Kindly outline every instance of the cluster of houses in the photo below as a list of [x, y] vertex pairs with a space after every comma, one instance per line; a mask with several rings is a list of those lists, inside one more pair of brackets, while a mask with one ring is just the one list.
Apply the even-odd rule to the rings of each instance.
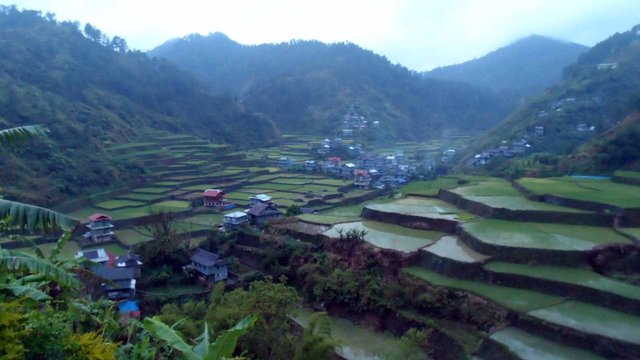
[[370, 125], [364, 116], [360, 114], [355, 110], [355, 106], [352, 105], [349, 110], [345, 113], [343, 121], [343, 127], [341, 132], [342, 136], [346, 138], [353, 137], [355, 132], [364, 130], [370, 127], [379, 127], [380, 124], [379, 121], [373, 121]]
[[[346, 151], [351, 155], [356, 156], [364, 152], [362, 144], [349, 145], [345, 144], [345, 143], [341, 137], [336, 137], [332, 140], [326, 138], [322, 140], [320, 146], [317, 150], [317, 153], [321, 155], [327, 155], [331, 153], [342, 152]], [[286, 157], [280, 159], [280, 161], [287, 161]], [[291, 163], [288, 165], [292, 166], [295, 164]]]
[[524, 155], [532, 146], [524, 139], [523, 139], [509, 143], [505, 139], [499, 147], [490, 149], [478, 154], [475, 154], [473, 158], [468, 161], [467, 165], [476, 167], [486, 165], [492, 158], [499, 157], [510, 158]]
[[[136, 284], [141, 275], [141, 268], [143, 264], [139, 256], [128, 252], [119, 256], [109, 253], [103, 248], [93, 248], [77, 252], [74, 258], [88, 260], [86, 267], [91, 270], [100, 278], [104, 280], [100, 285], [102, 296], [114, 300], [124, 300], [136, 298]], [[183, 267], [194, 270], [202, 281], [208, 283], [226, 280], [228, 276], [228, 261], [213, 253], [197, 248], [191, 258], [191, 262]], [[88, 217], [89, 222], [87, 226], [88, 230], [83, 236], [93, 246], [110, 242], [114, 240], [112, 218], [104, 214], [94, 214]]]
[[[363, 189], [393, 187], [404, 185], [411, 176], [415, 174], [417, 170], [417, 165], [407, 163], [403, 151], [398, 151], [392, 154], [383, 154], [365, 153], [361, 154], [356, 162], [343, 161], [340, 157], [335, 156], [326, 158], [324, 161], [308, 160], [304, 162], [304, 171], [310, 173], [322, 173], [328, 176], [352, 180], [355, 187]], [[434, 166], [430, 162], [427, 166]]]
[[[265, 194], [258, 194], [249, 198], [250, 202], [250, 207], [243, 211], [235, 211], [225, 215], [223, 225], [225, 229], [234, 229], [247, 224], [252, 224], [258, 226], [262, 225], [271, 219], [281, 217], [282, 213], [278, 208], [277, 204], [273, 202], [271, 197]], [[229, 209], [236, 206], [226, 201], [224, 192], [217, 189], [208, 189], [203, 192], [204, 206], [209, 207], [216, 207], [222, 209]]]

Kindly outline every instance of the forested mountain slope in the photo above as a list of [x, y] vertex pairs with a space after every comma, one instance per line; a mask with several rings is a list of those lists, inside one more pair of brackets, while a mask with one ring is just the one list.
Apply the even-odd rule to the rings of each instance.
[[[626, 32], [615, 34], [580, 56], [576, 63], [569, 65], [564, 72], [564, 81], [550, 90], [544, 95], [534, 99], [514, 113], [471, 146], [469, 155], [499, 146], [503, 140], [509, 142], [525, 138], [532, 146], [531, 152], [544, 152], [569, 156], [563, 168], [575, 171], [605, 172], [636, 163], [640, 155], [638, 140], [630, 141], [638, 132], [637, 116], [629, 116], [640, 109], [640, 25]], [[572, 161], [579, 152], [584, 161], [580, 162]], [[579, 146], [586, 143], [590, 150], [583, 148], [574, 153]], [[536, 134], [536, 127], [543, 128], [543, 134]]]
[[459, 64], [437, 68], [423, 74], [427, 77], [439, 79], [461, 81], [482, 88], [489, 89], [517, 101], [529, 96], [541, 94], [549, 87], [556, 84], [562, 80], [562, 71], [564, 67], [576, 61], [580, 55], [590, 48], [579, 44], [557, 40], [537, 35], [531, 35], [479, 58]]
[[237, 96], [249, 110], [266, 113], [285, 132], [327, 133], [340, 130], [342, 117], [351, 104], [370, 120], [380, 122], [385, 137], [389, 139], [419, 139], [434, 137], [451, 130], [468, 132], [487, 129], [505, 116], [510, 109], [503, 99], [461, 83], [428, 79], [399, 65], [393, 65], [387, 59], [349, 43], [326, 44], [316, 41], [292, 41], [287, 43], [250, 46], [238, 44], [221, 33], [206, 36], [194, 35], [172, 40], [151, 51], [150, 56], [166, 58], [207, 82], [214, 92], [229, 92]]
[[130, 164], [119, 163], [105, 152], [105, 144], [118, 143], [150, 128], [192, 133], [210, 140], [248, 146], [277, 141], [279, 132], [267, 117], [245, 112], [227, 96], [214, 96], [191, 76], [165, 61], [149, 59], [144, 53], [127, 51], [125, 41], [117, 37], [110, 39], [92, 26], [80, 30], [78, 23], [55, 21], [51, 15], [44, 16], [34, 11], [19, 11], [12, 7], [3, 7], [0, 13], [0, 128], [44, 123], [52, 132], [46, 141], [35, 140], [17, 149], [11, 149], [0, 154], [0, 165], [3, 169], [0, 179], [5, 195], [42, 204], [50, 204], [64, 196], [125, 181], [141, 169], [130, 169]]

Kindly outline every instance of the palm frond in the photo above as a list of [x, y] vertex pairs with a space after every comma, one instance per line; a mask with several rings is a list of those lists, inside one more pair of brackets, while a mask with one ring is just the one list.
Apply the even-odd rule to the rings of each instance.
[[4, 143], [11, 144], [31, 138], [38, 136], [45, 137], [49, 131], [48, 128], [43, 125], [30, 125], [24, 126], [11, 128], [3, 130], [0, 130], [0, 142]]
[[22, 229], [37, 230], [42, 230], [46, 232], [52, 231], [59, 228], [68, 229], [73, 229], [77, 224], [76, 220], [68, 216], [52, 210], [37, 206], [8, 200], [0, 199], [0, 218], [9, 218], [8, 223], [9, 227], [17, 227]]
[[36, 275], [42, 275], [46, 280], [54, 281], [63, 286], [70, 288], [78, 288], [82, 285], [74, 276], [65, 269], [57, 266], [44, 259], [39, 259], [31, 255], [15, 251], [4, 249], [0, 249], [0, 272], [17, 271], [24, 271]]

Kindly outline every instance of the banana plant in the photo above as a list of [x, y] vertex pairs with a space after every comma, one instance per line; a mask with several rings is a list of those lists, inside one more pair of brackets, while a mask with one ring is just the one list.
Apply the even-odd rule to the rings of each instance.
[[246, 333], [254, 324], [257, 318], [255, 315], [250, 315], [239, 322], [232, 328], [224, 331], [211, 343], [210, 335], [206, 321], [203, 333], [197, 339], [198, 343], [193, 347], [188, 344], [181, 336], [179, 332], [173, 328], [165, 324], [157, 317], [145, 318], [144, 323], [144, 327], [155, 337], [164, 341], [171, 347], [181, 352], [187, 360], [214, 360], [233, 359], [232, 355], [235, 349], [238, 339]]

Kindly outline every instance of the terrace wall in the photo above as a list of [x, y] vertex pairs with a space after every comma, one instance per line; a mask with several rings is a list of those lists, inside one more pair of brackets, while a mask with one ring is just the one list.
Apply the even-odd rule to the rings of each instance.
[[524, 314], [522, 314], [516, 318], [514, 325], [526, 331], [559, 343], [585, 349], [612, 359], [637, 359], [637, 354], [640, 354], [640, 345], [595, 334], [583, 332], [557, 324], [552, 323]]
[[423, 216], [403, 214], [372, 209], [367, 207], [363, 207], [362, 217], [371, 220], [400, 225], [405, 227], [423, 230], [432, 230], [455, 234], [459, 222], [454, 220], [435, 218], [431, 218]]
[[537, 249], [531, 248], [511, 247], [492, 244], [483, 241], [461, 228], [459, 235], [460, 239], [473, 249], [481, 253], [489, 255], [495, 260], [528, 264], [542, 264], [564, 266], [577, 266], [588, 267], [588, 259], [587, 252], [571, 250], [564, 251], [560, 250]]
[[438, 196], [439, 198], [473, 214], [483, 217], [516, 221], [573, 224], [589, 224], [592, 226], [599, 226], [608, 227], [613, 225], [614, 221], [613, 215], [602, 213], [568, 213], [556, 211], [532, 210], [514, 210], [503, 208], [496, 208], [480, 202], [468, 199], [459, 194], [445, 189], [440, 189]]

